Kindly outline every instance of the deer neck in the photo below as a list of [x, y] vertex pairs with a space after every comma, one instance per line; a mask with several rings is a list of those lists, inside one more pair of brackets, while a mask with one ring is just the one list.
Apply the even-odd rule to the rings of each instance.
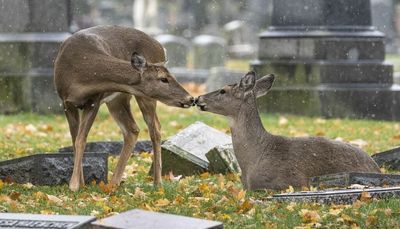
[[268, 141], [269, 137], [273, 136], [265, 130], [261, 121], [258, 111], [256, 103], [254, 98], [254, 104], [243, 103], [238, 114], [230, 120], [230, 126], [232, 137], [233, 145], [236, 157], [243, 172], [246, 173], [249, 167], [253, 165], [258, 162], [263, 151], [260, 147], [265, 144], [264, 142]]

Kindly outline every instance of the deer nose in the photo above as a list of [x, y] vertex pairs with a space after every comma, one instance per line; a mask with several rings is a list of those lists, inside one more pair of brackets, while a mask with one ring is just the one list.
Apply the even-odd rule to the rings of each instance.
[[198, 103], [199, 99], [199, 97], [196, 97], [194, 101], [194, 105]]
[[195, 98], [191, 96], [189, 100], [190, 100], [192, 106], [195, 106], [195, 100], [196, 102]]

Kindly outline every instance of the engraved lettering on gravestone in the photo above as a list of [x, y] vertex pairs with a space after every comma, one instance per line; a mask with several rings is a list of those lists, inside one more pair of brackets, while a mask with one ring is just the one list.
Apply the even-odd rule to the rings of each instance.
[[70, 222], [50, 221], [30, 220], [19, 220], [9, 219], [1, 220], [0, 218], [0, 228], [5, 227], [10, 228], [47, 228], [64, 229], [71, 228], [76, 225], [79, 223], [77, 222]]

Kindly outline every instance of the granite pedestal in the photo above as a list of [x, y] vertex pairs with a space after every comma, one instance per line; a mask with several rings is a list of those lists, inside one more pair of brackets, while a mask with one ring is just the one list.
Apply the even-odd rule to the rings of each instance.
[[272, 25], [259, 36], [259, 46], [258, 59], [252, 62], [252, 68], [257, 72], [259, 77], [271, 73], [277, 75], [275, 85], [270, 93], [259, 99], [261, 112], [284, 112], [305, 115], [314, 115], [328, 117], [364, 118], [394, 120], [400, 120], [400, 86], [393, 83], [393, 66], [385, 61], [385, 55], [384, 34], [376, 30], [371, 25], [371, 6], [368, 0], [347, 1], [343, 0], [336, 1], [322, 0], [318, 1], [304, 0], [295, 1], [287, 0], [274, 0], [273, 5]]

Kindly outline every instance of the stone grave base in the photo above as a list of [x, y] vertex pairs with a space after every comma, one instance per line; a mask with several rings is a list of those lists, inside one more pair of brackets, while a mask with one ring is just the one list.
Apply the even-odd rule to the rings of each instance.
[[[37, 154], [19, 158], [3, 161], [0, 162], [0, 180], [8, 180], [17, 183], [31, 183], [35, 185], [56, 185], [68, 183], [72, 174], [73, 166], [73, 155], [70, 153], [51, 153], [47, 154]], [[83, 159], [83, 167], [85, 182], [89, 185], [93, 180], [98, 183], [101, 181], [107, 183], [108, 167], [108, 153], [85, 153]]]
[[357, 189], [349, 189], [331, 190], [327, 190], [311, 192], [299, 192], [291, 193], [277, 194], [272, 196], [271, 200], [282, 201], [307, 202], [314, 202], [322, 204], [351, 204], [356, 201], [360, 199], [363, 193], [368, 193], [371, 198], [377, 199], [400, 198], [400, 187], [392, 187], [390, 188], [379, 188]]
[[377, 164], [381, 167], [385, 167], [389, 169], [396, 170], [400, 170], [400, 147], [398, 147], [393, 149], [379, 153], [372, 155], [372, 157]]

